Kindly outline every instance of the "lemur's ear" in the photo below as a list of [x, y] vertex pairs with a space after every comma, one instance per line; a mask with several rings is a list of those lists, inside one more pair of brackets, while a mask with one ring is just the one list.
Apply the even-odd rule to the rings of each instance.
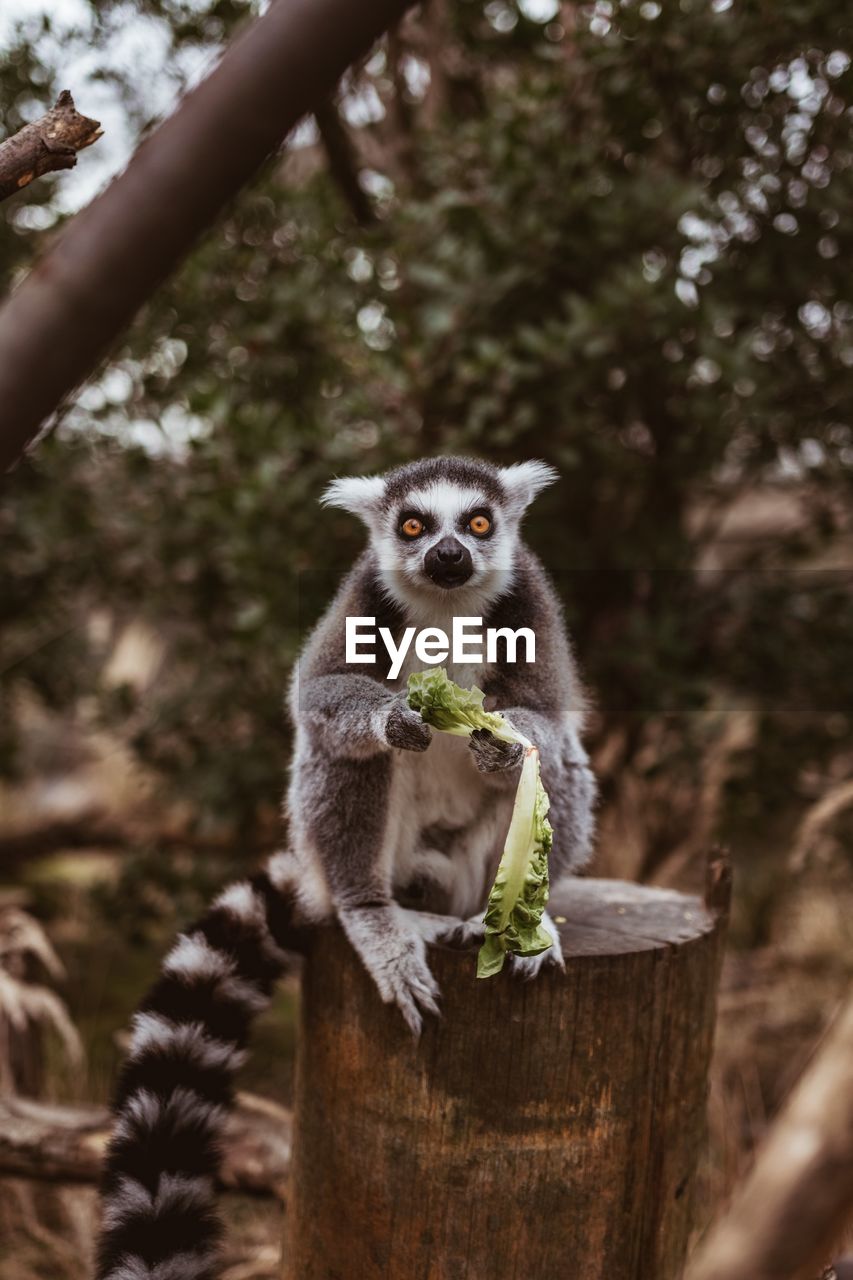
[[550, 465], [540, 460], [531, 460], [500, 469], [499, 479], [506, 492], [509, 505], [520, 516], [540, 492], [559, 478], [559, 473]]
[[341, 477], [329, 483], [320, 500], [323, 507], [336, 507], [347, 511], [366, 521], [380, 502], [384, 491], [384, 480], [381, 476], [363, 477]]

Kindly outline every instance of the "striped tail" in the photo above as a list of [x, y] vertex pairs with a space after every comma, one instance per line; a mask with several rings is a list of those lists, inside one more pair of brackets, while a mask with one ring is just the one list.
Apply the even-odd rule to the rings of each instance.
[[222, 1126], [233, 1100], [233, 1076], [244, 1060], [251, 1021], [269, 1002], [275, 982], [290, 965], [288, 950], [302, 949], [288, 854], [277, 854], [264, 871], [225, 890], [200, 921], [177, 941], [165, 960], [161, 976], [134, 1016], [130, 1052], [121, 1075], [114, 1104], [115, 1124], [107, 1154], [103, 1187], [103, 1210], [97, 1280], [216, 1280], [221, 1230], [215, 1203]]

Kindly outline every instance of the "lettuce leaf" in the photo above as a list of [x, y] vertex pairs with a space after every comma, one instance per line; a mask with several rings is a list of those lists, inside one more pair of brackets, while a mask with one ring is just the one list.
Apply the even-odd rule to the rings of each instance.
[[503, 853], [488, 900], [485, 917], [486, 937], [478, 955], [477, 977], [489, 977], [501, 970], [508, 952], [524, 956], [538, 955], [553, 944], [540, 922], [548, 899], [548, 857], [552, 842], [552, 829], [547, 817], [550, 802], [541, 781], [538, 749], [501, 714], [484, 710], [484, 693], [475, 687], [467, 691], [448, 678], [445, 668], [434, 668], [409, 676], [407, 701], [433, 728], [460, 736], [469, 736], [474, 729], [485, 728], [504, 741], [520, 742], [526, 750]]
[[421, 712], [423, 719], [433, 727], [458, 736], [469, 736], [474, 729], [486, 728], [503, 741], [528, 741], [513, 729], [500, 713], [486, 711], [483, 706], [485, 694], [479, 688], [463, 689], [450, 679], [442, 666], [411, 674], [408, 681], [408, 702], [410, 707]]

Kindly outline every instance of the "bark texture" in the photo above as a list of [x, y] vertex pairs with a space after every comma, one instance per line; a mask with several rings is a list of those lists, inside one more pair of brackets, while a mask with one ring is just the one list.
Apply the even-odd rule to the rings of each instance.
[[306, 965], [284, 1274], [287, 1280], [463, 1280], [613, 1280], [676, 1280], [684, 1263], [698, 1156], [704, 1139], [706, 1090], [724, 915], [696, 898], [614, 881], [576, 880], [551, 900], [563, 937], [567, 974], [547, 973], [526, 984], [505, 973], [486, 981], [475, 978], [475, 953], [434, 949], [430, 959], [443, 991], [443, 1017], [429, 1022], [419, 1043], [413, 1040], [396, 1011], [383, 1005], [337, 929], [320, 933]]
[[24, 127], [0, 145], [0, 201], [29, 185], [33, 180], [49, 172], [73, 168], [76, 164], [76, 153], [97, 141], [102, 135], [99, 122], [81, 114], [76, 110], [71, 93], [66, 90], [61, 93], [54, 107], [38, 120]]

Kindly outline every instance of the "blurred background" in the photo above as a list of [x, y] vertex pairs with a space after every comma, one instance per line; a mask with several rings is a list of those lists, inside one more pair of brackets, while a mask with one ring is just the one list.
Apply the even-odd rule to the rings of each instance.
[[[281, 699], [301, 638], [363, 542], [354, 520], [316, 505], [326, 481], [438, 452], [467, 452], [500, 463], [540, 456], [563, 476], [529, 513], [528, 536], [557, 581], [593, 702], [589, 743], [603, 790], [595, 873], [698, 890], [713, 846], [730, 848], [736, 887], [722, 990], [699, 1227], [712, 1219], [848, 988], [853, 960], [853, 423], [853, 221], [853, 20], [835, 0], [597, 0], [430, 0], [377, 47], [230, 208], [0, 492], [0, 1091], [49, 1103], [67, 1124], [72, 1104], [104, 1104], [121, 1053], [122, 1031], [170, 939], [222, 884], [277, 846], [289, 737]], [[0, 17], [0, 134], [40, 116], [63, 87], [107, 132], [70, 175], [43, 179], [0, 207], [0, 282], [8, 292], [75, 209], [92, 197], [257, 6], [237, 0], [29, 0]], [[1, 1280], [85, 1276], [92, 1242], [94, 1194], [81, 1167], [74, 1182], [7, 1177], [0, 1184]], [[275, 1276], [281, 1208], [277, 1184], [258, 1197], [229, 1195], [229, 1280]], [[291, 984], [262, 1023], [243, 1087], [282, 1108], [290, 1101], [298, 992]]]

